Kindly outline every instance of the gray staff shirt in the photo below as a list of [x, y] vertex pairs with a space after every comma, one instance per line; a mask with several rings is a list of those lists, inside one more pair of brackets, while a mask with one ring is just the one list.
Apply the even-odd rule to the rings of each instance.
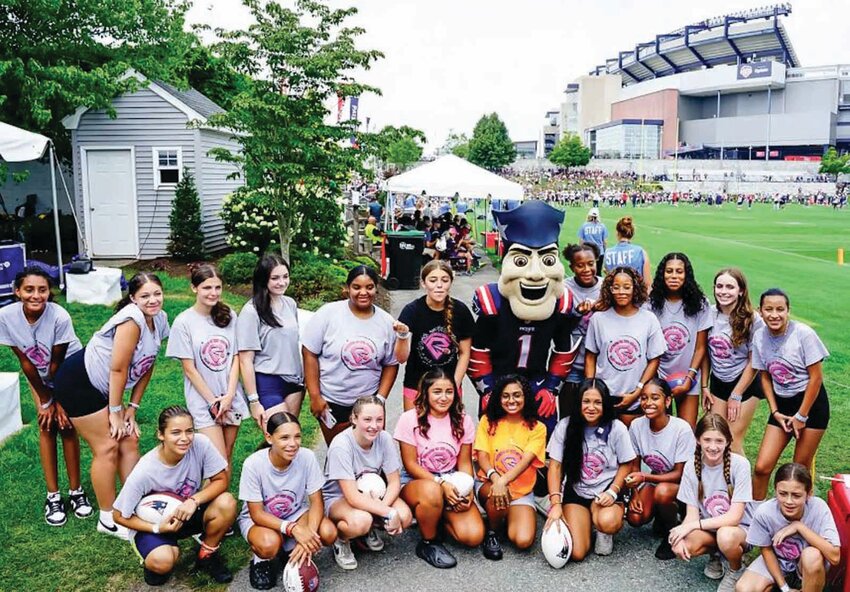
[[792, 397], [805, 391], [809, 381], [808, 367], [828, 357], [829, 352], [813, 329], [802, 323], [790, 320], [784, 335], [776, 337], [771, 334], [767, 326], [760, 328], [753, 337], [752, 362], [753, 368], [766, 371], [771, 375], [774, 392], [778, 397]]
[[299, 342], [299, 332], [297, 306], [292, 298], [283, 295], [278, 305], [273, 305], [272, 310], [275, 318], [281, 326], [277, 327], [269, 326], [260, 319], [252, 300], [247, 301], [239, 315], [236, 329], [238, 341], [239, 351], [254, 351], [254, 370], [260, 373], [277, 376], [288, 382], [295, 384], [303, 384], [302, 358]]
[[22, 302], [16, 302], [0, 309], [0, 344], [15, 347], [21, 351], [37, 369], [42, 381], [47, 381], [54, 345], [68, 344], [66, 358], [83, 348], [75, 333], [70, 315], [64, 308], [54, 302], [47, 302], [44, 310], [37, 321], [31, 325], [25, 318]]

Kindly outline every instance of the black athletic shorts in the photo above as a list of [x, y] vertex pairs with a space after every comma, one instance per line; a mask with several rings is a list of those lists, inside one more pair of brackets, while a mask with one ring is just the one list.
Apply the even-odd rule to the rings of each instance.
[[54, 380], [54, 397], [62, 406], [68, 416], [72, 418], [82, 417], [96, 412], [108, 406], [108, 396], [102, 393], [92, 385], [86, 370], [84, 360], [85, 348], [66, 359], [60, 367]]
[[[740, 379], [740, 375], [732, 381], [727, 382], [723, 381], [711, 373], [710, 378], [710, 388], [712, 395], [724, 401], [728, 400], [734, 388]], [[764, 399], [764, 395], [761, 386], [760, 374], [756, 374], [756, 376], [744, 393], [742, 393], [742, 402], [754, 397], [760, 399]]]
[[[563, 489], [563, 497], [562, 504], [574, 504], [581, 505], [589, 510], [594, 500], [582, 497], [575, 493], [574, 489], [570, 486], [565, 486]], [[623, 495], [623, 490], [618, 495], [615, 503], [625, 504], [626, 502]]]
[[[827, 393], [824, 386], [822, 384], [820, 390], [809, 412], [806, 428], [825, 430], [828, 426], [830, 415], [830, 408]], [[804, 397], [804, 393], [799, 393], [791, 397], [780, 397], [775, 395], [777, 409], [780, 413], [791, 417], [798, 412]], [[772, 413], [767, 424], [782, 428], [781, 427]]]

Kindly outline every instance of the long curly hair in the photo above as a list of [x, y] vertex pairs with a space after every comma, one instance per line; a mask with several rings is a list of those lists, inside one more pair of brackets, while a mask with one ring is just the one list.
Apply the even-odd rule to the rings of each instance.
[[602, 311], [614, 308], [615, 302], [612, 291], [612, 287], [616, 276], [623, 274], [628, 275], [632, 281], [633, 287], [632, 304], [639, 308], [647, 299], [647, 291], [639, 272], [629, 267], [622, 266], [616, 268], [604, 277], [600, 291], [599, 298], [594, 305], [594, 309], [598, 311]]
[[696, 444], [694, 456], [694, 462], [695, 472], [698, 484], [698, 499], [701, 503], [704, 494], [702, 480], [701, 480], [703, 464], [702, 457], [702, 451], [699, 440], [703, 433], [707, 431], [718, 431], [723, 435], [727, 442], [723, 455], [723, 471], [724, 479], [727, 485], [727, 492], [731, 500], [734, 491], [734, 487], [731, 481], [731, 451], [732, 435], [730, 427], [726, 419], [718, 414], [709, 412], [703, 416], [697, 424], [695, 431]]
[[[754, 321], [754, 311], [750, 299], [746, 277], [740, 269], [731, 267], [719, 270], [714, 277], [714, 285], [721, 275], [728, 275], [736, 281], [740, 292], [738, 300], [729, 315], [729, 322], [732, 329], [732, 340], [733, 346], [738, 347], [749, 341], [751, 334]], [[719, 304], [716, 309], [720, 311]]]
[[439, 380], [448, 380], [453, 388], [453, 399], [448, 411], [453, 435], [456, 440], [461, 441], [464, 435], [463, 421], [464, 415], [464, 406], [458, 391], [453, 375], [439, 367], [430, 370], [424, 374], [420, 380], [418, 391], [414, 404], [416, 412], [419, 432], [426, 438], [431, 427], [427, 416], [431, 413], [429, 397], [430, 388]]
[[533, 429], [539, 419], [530, 386], [526, 378], [518, 374], [508, 374], [499, 378], [489, 398], [485, 413], [488, 420], [488, 435], [494, 435], [499, 421], [506, 417], [507, 413], [502, 406], [501, 399], [504, 389], [510, 384], [519, 384], [523, 391], [524, 405], [521, 414], [527, 429]]
[[663, 310], [664, 304], [670, 293], [664, 280], [665, 267], [669, 261], [678, 260], [684, 264], [685, 272], [685, 280], [680, 290], [685, 316], [696, 316], [706, 305], [707, 301], [701, 288], [696, 280], [692, 265], [689, 259], [683, 252], [671, 252], [664, 256], [658, 264], [653, 281], [649, 297], [651, 306], [654, 312], [659, 313]]
[[573, 408], [570, 415], [565, 438], [562, 460], [564, 468], [564, 474], [569, 484], [578, 484], [581, 480], [581, 473], [585, 448], [584, 444], [586, 420], [581, 413], [581, 401], [585, 393], [590, 390], [594, 390], [600, 393], [602, 400], [602, 414], [596, 429], [600, 431], [602, 439], [606, 441], [611, 429], [612, 424], [616, 417], [615, 402], [605, 382], [597, 378], [588, 378], [583, 381], [579, 387], [578, 394], [573, 400]]

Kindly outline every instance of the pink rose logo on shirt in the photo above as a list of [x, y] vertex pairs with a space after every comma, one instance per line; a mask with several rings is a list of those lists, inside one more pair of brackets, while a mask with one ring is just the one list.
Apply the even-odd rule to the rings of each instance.
[[503, 474], [509, 471], [518, 465], [522, 457], [520, 451], [511, 448], [498, 451], [495, 456], [495, 467], [499, 473]]
[[709, 337], [708, 344], [713, 357], [719, 359], [728, 359], [732, 357], [733, 353], [733, 345], [730, 339], [725, 335], [720, 334]]
[[184, 499], [186, 499], [198, 491], [199, 487], [197, 482], [192, 479], [187, 477], [182, 484], [173, 490], [174, 493]]
[[454, 447], [447, 443], [438, 443], [423, 452], [419, 455], [419, 464], [431, 473], [443, 473], [451, 470], [456, 466], [458, 453]]
[[229, 340], [222, 336], [213, 336], [201, 344], [200, 351], [200, 358], [203, 364], [210, 370], [216, 372], [223, 370], [227, 367], [228, 355], [230, 344]]
[[372, 340], [366, 337], [357, 337], [346, 341], [341, 350], [341, 358], [345, 366], [350, 370], [356, 370], [366, 368], [373, 362], [377, 360], [377, 348]]
[[663, 333], [667, 346], [667, 350], [668, 354], [675, 354], [681, 351], [686, 347], [690, 340], [690, 334], [686, 326], [678, 322], [674, 322], [663, 329]]
[[778, 545], [773, 546], [781, 567], [784, 572], [788, 573], [796, 571], [797, 565], [801, 556], [805, 543], [795, 534], [785, 539]]
[[610, 364], [616, 369], [620, 371], [625, 371], [631, 368], [637, 363], [641, 350], [640, 345], [637, 340], [630, 336], [624, 336], [610, 343], [607, 349], [607, 357]]
[[669, 472], [673, 465], [660, 453], [658, 454], [650, 454], [643, 456], [643, 460], [650, 469], [653, 474], [661, 474]]
[[129, 370], [128, 376], [129, 380], [134, 382], [139, 380], [153, 365], [156, 358], [156, 354], [151, 354], [142, 357], [132, 364]]
[[454, 357], [453, 343], [450, 336], [444, 332], [443, 327], [438, 327], [423, 336], [419, 344], [420, 357], [429, 365], [437, 366], [451, 361]]
[[264, 500], [264, 504], [268, 511], [275, 516], [281, 519], [285, 518], [293, 512], [296, 499], [295, 493], [289, 490], [284, 490], [283, 492]]
[[33, 345], [25, 349], [24, 353], [37, 369], [42, 371], [47, 370], [49, 366], [51, 353], [46, 346], [39, 342], [35, 342]]
[[730, 509], [730, 499], [728, 493], [724, 491], [719, 491], [705, 499], [704, 504], [706, 510], [711, 517], [716, 517], [724, 514]]
[[594, 450], [587, 453], [583, 456], [582, 467], [582, 478], [586, 480], [593, 480], [599, 477], [607, 463], [606, 457], [599, 451]]
[[794, 381], [794, 374], [790, 365], [785, 360], [778, 358], [767, 363], [767, 369], [775, 382], [780, 385], [788, 385]]

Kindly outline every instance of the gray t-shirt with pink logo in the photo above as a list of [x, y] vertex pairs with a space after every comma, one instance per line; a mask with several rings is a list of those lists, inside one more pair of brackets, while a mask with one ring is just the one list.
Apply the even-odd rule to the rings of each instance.
[[792, 397], [805, 391], [809, 381], [808, 367], [828, 357], [829, 353], [825, 346], [813, 329], [802, 323], [791, 320], [784, 335], [775, 338], [766, 326], [758, 330], [753, 338], [752, 361], [753, 368], [767, 371], [771, 376], [775, 394], [780, 397]]
[[343, 496], [338, 480], [356, 480], [365, 473], [371, 473], [388, 475], [399, 471], [401, 466], [400, 456], [392, 436], [386, 431], [381, 431], [368, 451], [359, 445], [354, 437], [353, 428], [349, 428], [335, 436], [328, 448], [325, 464], [325, 483], [323, 487], [323, 495], [326, 511], [339, 499]]
[[[802, 535], [797, 534], [787, 537], [778, 545], [773, 545], [773, 538], [776, 533], [792, 523], [782, 515], [778, 501], [774, 498], [760, 505], [754, 516], [747, 534], [747, 543], [759, 547], [772, 547], [779, 562], [780, 567], [785, 574], [799, 572], [798, 567], [802, 552], [809, 544]], [[800, 522], [834, 545], [840, 546], [840, 539], [832, 513], [826, 501], [813, 496], [806, 501], [802, 518]]]
[[[236, 333], [237, 314], [231, 310], [230, 324], [222, 328], [215, 325], [211, 316], [202, 315], [192, 307], [178, 314], [172, 325], [165, 355], [172, 358], [192, 360], [203, 381], [216, 397], [226, 394], [233, 360], [237, 354]], [[211, 427], [214, 422], [208, 410], [208, 404], [184, 373], [184, 390], [187, 406], [192, 414], [197, 428]], [[238, 425], [242, 418], [248, 415], [247, 405], [242, 395], [241, 387], [237, 385], [236, 395], [231, 406], [232, 412], [229, 416], [229, 424]]]
[[[609, 428], [585, 427], [583, 446], [582, 476], [580, 482], [570, 484], [577, 495], [586, 499], [592, 499], [609, 488], [621, 464], [632, 461], [636, 456], [631, 443], [627, 429], [623, 423], [614, 419]], [[564, 443], [570, 418], [566, 417], [558, 422], [547, 446], [547, 455], [558, 462], [563, 462]]]
[[684, 463], [693, 458], [696, 443], [693, 432], [687, 422], [677, 417], [669, 417], [669, 423], [660, 432], [653, 432], [650, 427], [650, 421], [645, 415], [634, 419], [629, 428], [629, 433], [633, 447], [636, 453], [649, 468], [653, 474], [663, 474], [671, 472], [676, 464]]
[[712, 326], [708, 335], [708, 351], [710, 358], [711, 372], [719, 379], [725, 382], [730, 382], [738, 379], [742, 373], [750, 357], [754, 335], [764, 324], [760, 316], [754, 314], [753, 323], [751, 327], [749, 340], [735, 347], [732, 340], [733, 331], [729, 321], [729, 316], [712, 307], [711, 311], [712, 317]]
[[[703, 485], [703, 500], [699, 500], [698, 482], [693, 457], [685, 465], [677, 497], [679, 501], [698, 508], [700, 518], [705, 519], [723, 515], [730, 509], [731, 503], [745, 503], [745, 510], [740, 526], [746, 528], [751, 519], [749, 507], [753, 501], [750, 462], [744, 457], [732, 452], [730, 463], [730, 484], [724, 479], [723, 463], [713, 466], [702, 464], [701, 480]], [[730, 485], [734, 489], [730, 499], [728, 489]]]
[[280, 327], [272, 327], [261, 320], [251, 299], [246, 303], [239, 314], [237, 325], [237, 337], [240, 351], [254, 351], [254, 371], [266, 374], [279, 376], [285, 381], [295, 384], [301, 384], [303, 380], [302, 358], [299, 340], [298, 309], [294, 299], [283, 295], [278, 305], [273, 306], [272, 312]]
[[247, 502], [262, 502], [264, 510], [282, 520], [296, 520], [309, 509], [308, 497], [320, 490], [326, 481], [313, 451], [305, 448], [300, 448], [290, 464], [283, 470], [276, 468], [269, 458], [270, 450], [265, 448], [255, 452], [244, 461], [239, 486], [239, 497], [244, 503], [238, 519], [243, 533], [248, 532], [243, 526], [249, 527], [253, 525]]
[[118, 325], [128, 321], [135, 323], [140, 328], [140, 337], [132, 356], [124, 389], [131, 389], [154, 364], [162, 341], [168, 338], [169, 328], [166, 312], [160, 311], [154, 318], [154, 330], [148, 327], [144, 315], [135, 303], [130, 303], [113, 315], [101, 329], [93, 335], [85, 350], [85, 365], [89, 379], [93, 386], [106, 396], [109, 391], [109, 376], [115, 331]]
[[612, 396], [620, 397], [635, 389], [649, 360], [659, 357], [666, 351], [666, 345], [659, 321], [649, 310], [641, 309], [634, 315], [626, 317], [619, 315], [613, 308], [603, 311], [594, 313], [590, 319], [586, 339], [586, 349], [597, 354], [596, 369], [596, 377], [604, 380]]
[[[573, 314], [580, 317], [579, 321], [573, 329], [571, 335], [573, 347], [585, 338], [593, 311], [582, 314], [578, 312], [577, 307], [586, 301], [594, 303], [598, 300], [602, 284], [602, 278], [596, 278], [596, 285], [589, 287], [584, 287], [577, 283], [574, 277], [569, 277], [564, 282], [565, 287], [573, 293], [574, 297], [573, 301], [574, 305]], [[585, 356], [585, 343], [582, 342], [577, 352], [576, 358], [573, 363], [572, 370], [578, 372], [583, 372]]]
[[[684, 311], [683, 301], [673, 302], [665, 300], [661, 311], [656, 311], [647, 305], [649, 309], [658, 317], [666, 344], [666, 351], [661, 357], [658, 374], [663, 379], [673, 374], [687, 372], [690, 366], [696, 346], [698, 332], [710, 329], [712, 320], [708, 303], [704, 301], [701, 310], [694, 316], [687, 316]], [[689, 394], [698, 394], [700, 386], [699, 374], [696, 379], [692, 382]]]
[[303, 338], [303, 346], [319, 358], [321, 395], [328, 401], [340, 405], [351, 406], [360, 396], [376, 394], [383, 366], [399, 365], [394, 353], [395, 342], [394, 319], [380, 307], [374, 307], [374, 314], [366, 320], [355, 316], [350, 309], [348, 299], [323, 305], [313, 316], [306, 326]]
[[30, 324], [24, 315], [22, 303], [17, 302], [0, 309], [0, 344], [15, 347], [21, 351], [34, 365], [43, 381], [47, 379], [52, 355], [52, 350], [55, 345], [68, 344], [66, 358], [82, 348], [81, 344], [74, 331], [71, 318], [67, 311], [56, 303], [48, 302], [41, 316], [34, 324]]

